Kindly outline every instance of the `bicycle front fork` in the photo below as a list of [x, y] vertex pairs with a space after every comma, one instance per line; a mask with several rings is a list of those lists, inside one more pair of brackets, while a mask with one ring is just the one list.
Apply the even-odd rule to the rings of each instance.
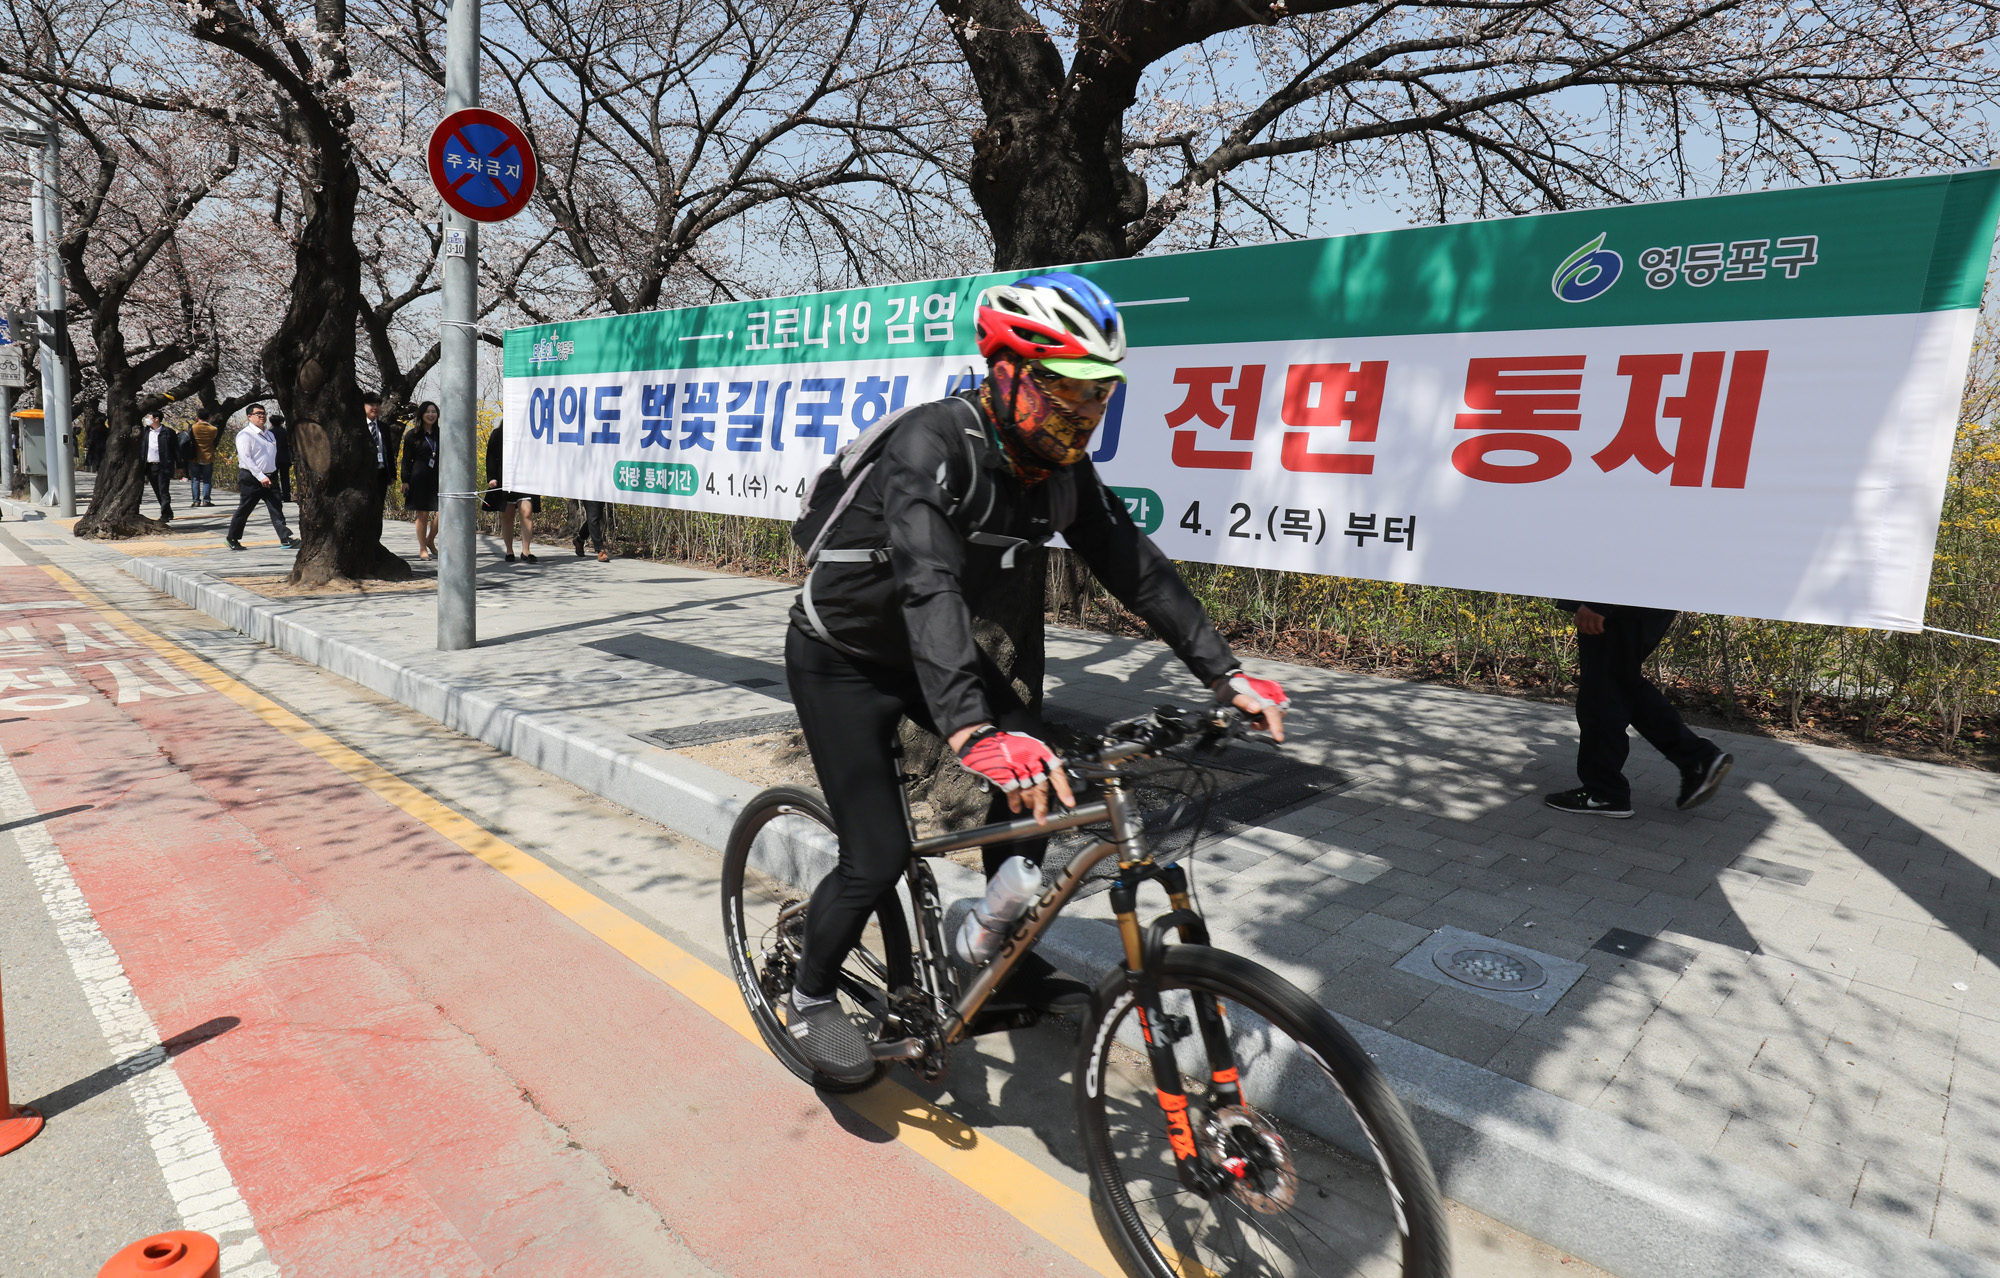
[[1218, 1168], [1201, 1157], [1188, 1112], [1188, 1099], [1174, 1046], [1199, 1029], [1210, 1079], [1210, 1111], [1242, 1105], [1239, 1073], [1227, 1032], [1225, 1012], [1218, 999], [1197, 993], [1192, 997], [1194, 1025], [1185, 1017], [1164, 1011], [1159, 984], [1168, 928], [1175, 928], [1181, 943], [1206, 945], [1210, 942], [1204, 920], [1192, 909], [1185, 870], [1178, 865], [1165, 865], [1151, 871], [1166, 890], [1173, 908], [1142, 932], [1136, 912], [1137, 882], [1121, 874], [1108, 893], [1124, 942], [1126, 977], [1135, 992], [1136, 1009], [1180, 1183], [1198, 1192], [1210, 1193], [1222, 1187], [1217, 1181]]

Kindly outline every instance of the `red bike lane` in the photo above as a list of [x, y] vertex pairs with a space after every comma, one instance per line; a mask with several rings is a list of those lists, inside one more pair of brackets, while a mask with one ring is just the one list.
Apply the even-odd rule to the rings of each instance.
[[167, 1039], [200, 1026], [228, 1026], [172, 1060], [272, 1258], [285, 1275], [635, 1274], [697, 1272], [685, 1255], [718, 1273], [1083, 1274], [1093, 1270], [902, 1143], [864, 1136], [741, 1034], [536, 897], [195, 676], [200, 670], [76, 595], [60, 573], [0, 567], [0, 746], [69, 870], [151, 1022]]

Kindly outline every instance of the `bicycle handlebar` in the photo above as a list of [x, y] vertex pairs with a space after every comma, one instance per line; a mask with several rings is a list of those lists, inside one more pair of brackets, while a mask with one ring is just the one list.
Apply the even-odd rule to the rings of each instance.
[[1250, 727], [1251, 717], [1234, 707], [1220, 706], [1192, 710], [1163, 704], [1148, 715], [1108, 725], [1099, 748], [1067, 757], [1064, 763], [1105, 766], [1144, 756], [1155, 755], [1193, 738], [1197, 753], [1218, 752], [1229, 739], [1254, 739], [1262, 735]]

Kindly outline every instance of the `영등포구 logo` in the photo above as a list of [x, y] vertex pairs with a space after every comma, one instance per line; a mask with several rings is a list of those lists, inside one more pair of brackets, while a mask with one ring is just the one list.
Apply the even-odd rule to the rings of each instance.
[[1577, 249], [1562, 262], [1552, 278], [1552, 290], [1562, 301], [1575, 303], [1589, 301], [1607, 291], [1618, 279], [1622, 270], [1622, 258], [1617, 252], [1603, 248], [1606, 234], [1599, 234], [1596, 238]]

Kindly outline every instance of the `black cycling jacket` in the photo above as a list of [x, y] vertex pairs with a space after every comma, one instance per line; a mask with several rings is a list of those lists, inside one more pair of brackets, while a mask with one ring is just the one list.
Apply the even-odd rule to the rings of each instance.
[[[974, 458], [988, 473], [994, 497], [992, 513], [977, 525], [984, 533], [1038, 542], [1060, 532], [1111, 593], [1157, 632], [1205, 686], [1237, 667], [1237, 661], [1169, 560], [1136, 526], [1087, 460], [1065, 469], [1034, 487], [1023, 487], [1008, 470], [998, 444], [975, 402], [966, 396], [962, 404], [940, 401], [915, 407], [896, 423], [878, 461], [826, 543], [826, 549], [889, 548], [888, 562], [820, 562], [807, 583], [814, 609], [833, 640], [865, 660], [915, 672], [934, 722], [943, 735], [994, 717], [981, 684], [971, 618], [1008, 571], [1034, 571], [1039, 557], [1021, 554], [1021, 568], [1002, 568], [1005, 547], [967, 542], [979, 510], [948, 511], [959, 500], [975, 494]], [[790, 621], [808, 635], [816, 633], [801, 603], [795, 601]], [[967, 450], [968, 428], [979, 432]], [[972, 504], [984, 509], [984, 490]]]

